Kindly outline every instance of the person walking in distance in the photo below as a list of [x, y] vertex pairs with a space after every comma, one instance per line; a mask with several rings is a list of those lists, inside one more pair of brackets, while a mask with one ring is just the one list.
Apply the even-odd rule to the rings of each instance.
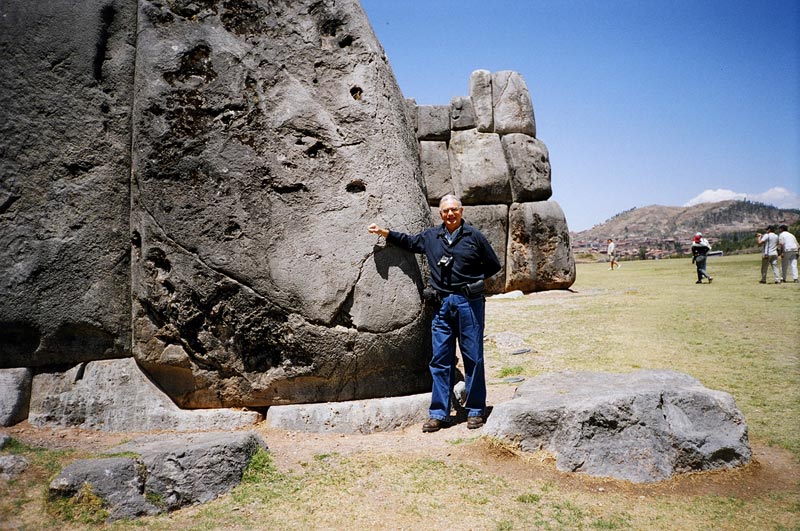
[[790, 270], [792, 274], [792, 281], [798, 284], [798, 269], [797, 265], [798, 253], [798, 242], [795, 236], [788, 231], [788, 226], [784, 224], [779, 226], [780, 232], [778, 236], [778, 242], [781, 259], [782, 281], [788, 282], [787, 271]]
[[613, 239], [609, 238], [607, 241], [608, 246], [607, 247], [607, 254], [610, 265], [609, 270], [613, 270], [616, 265], [619, 269], [619, 265], [616, 259], [615, 246]]
[[706, 239], [701, 236], [703, 235], [699, 232], [695, 234], [691, 248], [693, 257], [692, 262], [696, 265], [697, 273], [697, 284], [702, 284], [702, 279], [707, 277], [709, 284], [714, 280], [711, 276], [709, 276], [706, 270], [706, 263], [707, 255], [710, 250], [710, 245]]
[[386, 229], [373, 223], [368, 228], [369, 232], [384, 237], [387, 243], [418, 254], [425, 254], [431, 273], [430, 283], [433, 290], [430, 294], [435, 313], [432, 323], [432, 358], [429, 364], [433, 382], [429, 418], [423, 425], [423, 432], [433, 432], [449, 425], [451, 406], [450, 400], [456, 380], [456, 341], [460, 347], [464, 367], [466, 400], [464, 406], [467, 411], [467, 428], [472, 429], [483, 427], [486, 410], [486, 388], [483, 349], [483, 340], [485, 321], [485, 280], [500, 271], [501, 265], [486, 237], [476, 228], [464, 221], [461, 201], [453, 195], [446, 195], [440, 200], [439, 211], [443, 223], [413, 235]]
[[757, 233], [758, 244], [762, 245], [761, 284], [766, 283], [767, 269], [771, 266], [776, 285], [780, 283], [781, 279], [777, 264], [778, 256], [778, 237], [774, 233], [772, 224], [766, 228], [766, 234]]

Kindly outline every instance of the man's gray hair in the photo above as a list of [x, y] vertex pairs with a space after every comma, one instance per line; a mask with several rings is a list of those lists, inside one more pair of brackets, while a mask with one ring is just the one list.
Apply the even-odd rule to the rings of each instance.
[[463, 207], [462, 206], [462, 203], [460, 199], [456, 196], [452, 194], [447, 194], [440, 199], [439, 205], [439, 209], [441, 209], [442, 204], [446, 201], [453, 200], [457, 202], [459, 208]]

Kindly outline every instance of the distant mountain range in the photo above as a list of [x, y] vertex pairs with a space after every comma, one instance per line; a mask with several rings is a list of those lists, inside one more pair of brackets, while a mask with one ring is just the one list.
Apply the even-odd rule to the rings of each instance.
[[587, 230], [571, 234], [573, 249], [604, 246], [607, 238], [611, 238], [624, 247], [636, 247], [661, 248], [669, 252], [675, 244], [688, 246], [696, 232], [700, 232], [711, 241], [736, 235], [750, 235], [754, 237], [756, 232], [763, 232], [767, 225], [784, 223], [790, 225], [800, 220], [800, 209], [780, 209], [769, 205], [749, 201], [729, 200], [713, 203], [705, 203], [689, 207], [675, 207], [654, 205], [627, 210], [616, 215], [606, 221]]

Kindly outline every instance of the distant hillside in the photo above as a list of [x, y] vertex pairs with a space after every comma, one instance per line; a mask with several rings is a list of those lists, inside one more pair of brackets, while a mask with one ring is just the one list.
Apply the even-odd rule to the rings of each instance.
[[725, 238], [746, 238], [764, 230], [767, 225], [783, 223], [790, 225], [800, 221], [800, 209], [781, 209], [757, 202], [729, 200], [715, 203], [706, 203], [690, 207], [672, 207], [655, 205], [627, 210], [588, 230], [571, 234], [573, 249], [578, 250], [604, 247], [607, 238], [613, 238], [624, 253], [629, 255], [639, 253], [641, 249], [661, 251], [647, 255], [653, 257], [672, 254], [688, 247], [695, 232], [701, 232], [712, 242]]

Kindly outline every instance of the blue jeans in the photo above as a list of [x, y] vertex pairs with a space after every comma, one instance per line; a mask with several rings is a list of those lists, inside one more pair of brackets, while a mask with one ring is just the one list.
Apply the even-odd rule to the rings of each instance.
[[448, 420], [450, 415], [450, 399], [456, 380], [456, 364], [455, 349], [457, 340], [461, 351], [465, 374], [466, 398], [465, 408], [470, 417], [483, 415], [486, 401], [486, 386], [484, 370], [483, 341], [485, 310], [485, 302], [483, 296], [471, 299], [461, 295], [454, 294], [445, 297], [432, 322], [432, 341], [433, 353], [430, 365], [430, 369], [433, 381], [430, 417], [441, 420]]

